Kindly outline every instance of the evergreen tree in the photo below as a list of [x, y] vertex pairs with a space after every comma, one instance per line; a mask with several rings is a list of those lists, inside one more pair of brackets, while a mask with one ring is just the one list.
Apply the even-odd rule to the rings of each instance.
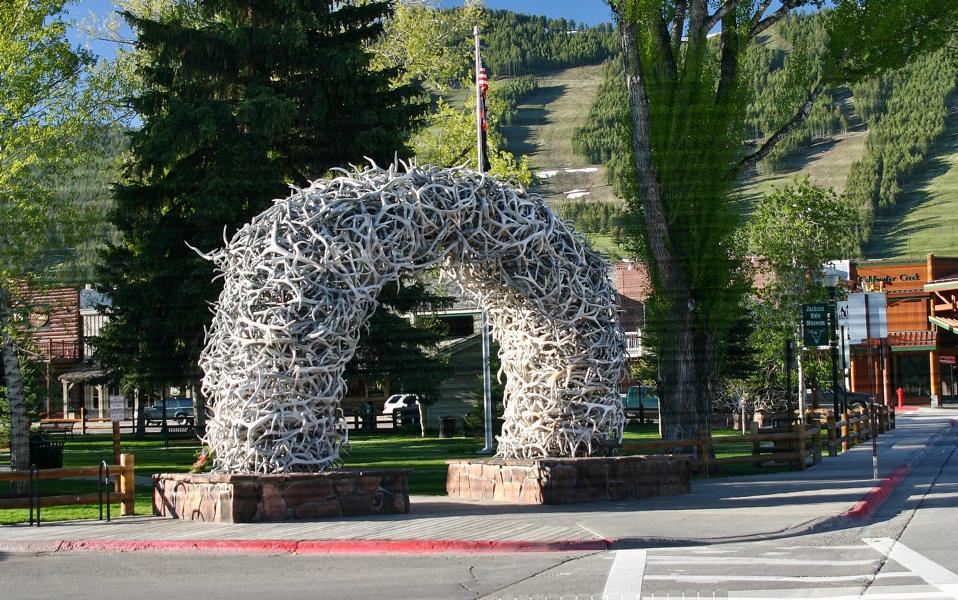
[[213, 281], [213, 267], [187, 246], [210, 251], [276, 198], [286, 196], [289, 184], [300, 185], [324, 175], [330, 168], [360, 163], [367, 156], [383, 165], [408, 155], [403, 142], [425, 108], [413, 100], [420, 92], [412, 86], [390, 87], [394, 72], [372, 70], [367, 45], [380, 34], [390, 6], [383, 2], [360, 3], [307, 0], [197, 0], [191, 11], [176, 11], [161, 21], [125, 13], [138, 35], [140, 93], [131, 101], [143, 124], [130, 138], [132, 156], [125, 169], [124, 180], [115, 187], [111, 218], [123, 240], [108, 247], [101, 258], [100, 283], [113, 298], [110, 321], [98, 343], [98, 358], [133, 375], [138, 384], [194, 384], [201, 377], [196, 363], [210, 316], [209, 303], [216, 299], [222, 284]]

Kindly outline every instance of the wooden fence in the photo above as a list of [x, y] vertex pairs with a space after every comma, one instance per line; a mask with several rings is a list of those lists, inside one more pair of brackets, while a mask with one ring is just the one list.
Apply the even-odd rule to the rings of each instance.
[[[656, 449], [697, 448], [695, 469], [707, 476], [713, 468], [731, 464], [751, 463], [757, 466], [768, 462], [787, 463], [794, 469], [803, 470], [822, 461], [823, 436], [826, 440], [829, 456], [837, 456], [839, 449], [844, 452], [858, 443], [870, 439], [873, 431], [878, 435], [895, 428], [895, 408], [876, 404], [870, 408], [856, 408], [842, 415], [842, 419], [837, 422], [829, 409], [818, 409], [807, 413], [805, 422], [785, 427], [759, 428], [757, 423], [751, 423], [750, 434], [713, 436], [703, 430], [696, 438], [626, 442], [621, 448], [622, 453], [634, 453]], [[751, 444], [751, 454], [719, 458], [712, 458], [713, 446], [720, 444]], [[792, 419], [798, 418], [793, 412]]]
[[[135, 514], [135, 467], [133, 454], [121, 454], [119, 464], [107, 466], [110, 476], [115, 478], [115, 493], [111, 493], [111, 500], [120, 502], [121, 517]], [[97, 478], [102, 474], [101, 466], [53, 469], [42, 469], [37, 472], [37, 477], [40, 481], [73, 478]], [[39, 507], [96, 504], [100, 501], [100, 493], [89, 493], [53, 496], [39, 496]], [[32, 499], [28, 497], [20, 498], [0, 498], [0, 509], [11, 508], [30, 508]], [[31, 481], [30, 471], [0, 471], [0, 481]]]

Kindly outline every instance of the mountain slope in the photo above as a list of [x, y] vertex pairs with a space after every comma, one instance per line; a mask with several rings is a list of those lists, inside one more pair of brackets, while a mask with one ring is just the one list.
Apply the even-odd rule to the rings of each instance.
[[539, 89], [522, 100], [519, 106], [518, 117], [512, 126], [501, 128], [508, 141], [508, 149], [516, 155], [523, 154], [528, 155], [531, 166], [538, 175], [540, 183], [534, 188], [548, 200], [579, 199], [589, 201], [617, 201], [606, 181], [605, 166], [593, 164], [572, 152], [571, 138], [574, 128], [585, 123], [602, 79], [602, 65], [590, 65], [567, 69], [544, 75], [538, 75]]
[[929, 253], [953, 256], [958, 256], [958, 94], [951, 98], [945, 132], [936, 142], [927, 159], [902, 182], [902, 192], [897, 203], [878, 212], [876, 218], [872, 242], [865, 249], [865, 256], [872, 258], [921, 257]]

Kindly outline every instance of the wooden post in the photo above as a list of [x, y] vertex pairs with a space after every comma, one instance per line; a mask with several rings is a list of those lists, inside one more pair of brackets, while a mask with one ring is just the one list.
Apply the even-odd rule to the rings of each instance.
[[80, 414], [81, 426], [81, 435], [86, 435], [87, 431], [86, 413], [85, 409], [85, 405], [81, 405], [79, 410]]
[[119, 464], [122, 468], [118, 480], [118, 491], [122, 499], [120, 505], [120, 512], [121, 516], [131, 516], [135, 514], [135, 467], [133, 454], [122, 454], [119, 458]]
[[[754, 437], [758, 435], [758, 424], [754, 420], [749, 423], [750, 436], [751, 435], [753, 439], [752, 446], [752, 455], [756, 456], [760, 454], [760, 442], [756, 441]], [[761, 461], [756, 461], [752, 463], [756, 468], [761, 466]]]
[[826, 417], [826, 424], [828, 440], [828, 450], [830, 458], [838, 455], [836, 424], [835, 416], [829, 413]]
[[702, 429], [699, 434], [699, 443], [700, 463], [704, 472], [706, 479], [710, 477], [709, 470], [710, 472], [710, 438], [708, 430]]
[[860, 411], [853, 419], [853, 432], [852, 436], [854, 440], [854, 444], [858, 444], [861, 440], [861, 416]]
[[121, 450], [120, 425], [118, 421], [112, 421], [112, 440], [113, 446], [114, 464], [121, 464]]
[[841, 434], [841, 450], [843, 453], [849, 451], [849, 415], [846, 409], [846, 411], [842, 413]]
[[806, 469], [806, 448], [805, 427], [804, 423], [798, 423], [794, 429], [798, 437], [797, 442], [798, 460], [796, 465], [797, 469], [802, 471]]

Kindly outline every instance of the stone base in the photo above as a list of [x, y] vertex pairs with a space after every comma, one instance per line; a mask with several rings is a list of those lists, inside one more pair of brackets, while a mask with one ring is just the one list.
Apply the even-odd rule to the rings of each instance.
[[692, 469], [690, 458], [685, 456], [657, 455], [589, 458], [497, 459], [447, 461], [448, 466], [446, 490], [450, 496], [473, 500], [495, 500], [526, 504], [564, 504], [608, 500], [620, 500], [685, 494], [691, 491], [690, 481]]
[[208, 522], [264, 522], [374, 514], [400, 514], [409, 512], [408, 477], [409, 471], [400, 469], [360, 470], [343, 470], [323, 473], [300, 473], [269, 475], [241, 474], [154, 474], [153, 515]]

